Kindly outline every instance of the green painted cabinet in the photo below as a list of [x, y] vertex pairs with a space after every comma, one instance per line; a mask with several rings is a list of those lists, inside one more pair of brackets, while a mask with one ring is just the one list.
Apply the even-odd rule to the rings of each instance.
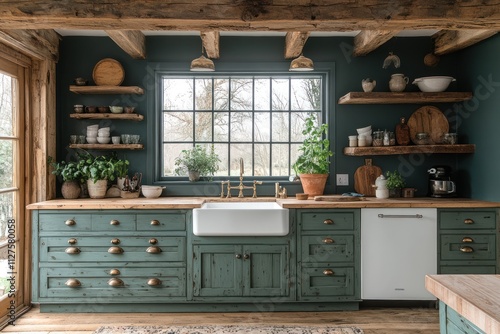
[[485, 334], [482, 330], [466, 319], [446, 304], [441, 301], [439, 302], [440, 322], [440, 333], [445, 334]]
[[498, 222], [497, 210], [493, 209], [442, 209], [438, 211], [438, 240], [439, 244], [438, 249], [438, 271], [442, 274], [495, 274], [499, 272], [498, 259], [497, 255], [498, 235], [497, 230]]

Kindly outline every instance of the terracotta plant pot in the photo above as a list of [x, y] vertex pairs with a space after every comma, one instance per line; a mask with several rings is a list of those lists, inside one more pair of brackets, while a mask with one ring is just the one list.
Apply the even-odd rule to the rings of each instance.
[[96, 198], [94, 199], [104, 198], [106, 194], [107, 188], [107, 180], [99, 180], [95, 182], [91, 180], [87, 180], [87, 185], [88, 191], [90, 198]]
[[62, 183], [61, 191], [63, 198], [68, 199], [75, 199], [79, 197], [81, 192], [80, 184], [76, 181], [66, 181]]
[[311, 197], [318, 196], [323, 194], [328, 176], [328, 174], [300, 174], [299, 176], [301, 181], [304, 192], [308, 194], [310, 198]]

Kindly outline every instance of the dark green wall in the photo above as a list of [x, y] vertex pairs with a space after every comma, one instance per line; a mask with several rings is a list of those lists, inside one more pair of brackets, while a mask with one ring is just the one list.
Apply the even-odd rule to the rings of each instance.
[[[153, 140], [151, 131], [153, 112], [151, 97], [154, 88], [153, 71], [159, 65], [170, 70], [188, 70], [190, 61], [200, 55], [200, 38], [196, 36], [147, 36], [147, 60], [134, 60], [120, 49], [107, 37], [66, 37], [62, 40], [60, 58], [57, 69], [58, 75], [58, 134], [58, 146], [59, 158], [74, 154], [66, 149], [70, 133], [85, 133], [85, 126], [97, 122], [73, 120], [68, 117], [73, 104], [96, 105], [137, 105], [137, 111], [147, 116], [143, 122], [112, 121], [112, 132], [140, 134], [147, 148], [143, 151], [118, 152], [131, 161], [131, 170], [145, 173], [145, 183], [153, 183]], [[350, 91], [361, 91], [361, 79], [369, 77], [377, 80], [375, 91], [388, 91], [388, 82], [392, 73], [403, 73], [410, 78], [410, 82], [417, 77], [433, 75], [450, 75], [459, 79], [449, 87], [452, 91], [463, 91], [474, 88], [474, 80], [481, 72], [486, 79], [489, 75], [483, 71], [489, 67], [480, 59], [483, 48], [487, 50], [498, 49], [499, 40], [491, 41], [490, 45], [474, 47], [470, 51], [444, 56], [436, 67], [428, 67], [423, 64], [423, 57], [431, 51], [433, 46], [431, 38], [395, 38], [365, 57], [351, 57], [353, 38], [335, 37], [311, 37], [306, 44], [303, 54], [319, 63], [335, 63], [335, 84], [330, 93], [329, 115], [334, 155], [327, 193], [341, 193], [353, 190], [353, 175], [355, 170], [364, 163], [364, 157], [347, 157], [342, 154], [343, 147], [347, 145], [347, 136], [356, 133], [356, 128], [371, 124], [374, 129], [393, 129], [403, 115], [408, 118], [421, 105], [337, 105], [338, 98]], [[454, 155], [427, 155], [375, 156], [372, 161], [384, 171], [399, 169], [406, 178], [408, 185], [418, 188], [417, 196], [424, 196], [427, 191], [427, 169], [433, 165], [444, 164], [452, 166], [458, 176], [468, 175], [470, 170], [485, 163], [481, 145], [479, 139], [481, 131], [471, 132], [472, 124], [458, 128], [461, 142], [473, 142], [478, 144], [478, 154], [465, 157], [458, 157]], [[216, 69], [233, 64], [253, 62], [272, 63], [285, 70], [290, 62], [283, 59], [284, 37], [222, 37], [220, 41], [221, 58], [215, 61]], [[80, 76], [91, 79], [93, 66], [100, 60], [109, 56], [121, 62], [126, 72], [124, 85], [138, 85], [146, 88], [146, 94], [141, 96], [77, 95], [69, 92], [68, 87], [74, 78]], [[190, 189], [184, 194], [197, 195], [215, 195], [221, 188], [211, 185], [203, 184], [183, 186], [177, 183], [168, 187], [167, 195], [181, 194], [183, 189]], [[401, 58], [401, 68], [382, 69], [383, 61], [391, 50]], [[459, 187], [459, 193], [487, 199], [490, 193], [482, 194], [482, 187], [470, 189], [465, 183]], [[349, 187], [333, 187], [334, 173], [349, 173]], [[455, 126], [452, 104], [434, 104], [447, 113], [451, 124]], [[273, 195], [273, 184], [260, 187], [259, 195]], [[469, 67], [468, 52], [475, 62], [478, 73]], [[473, 124], [487, 123], [477, 112]], [[407, 87], [407, 91], [418, 91], [412, 84]], [[290, 186], [289, 192], [293, 193], [300, 188]], [[491, 54], [491, 65], [494, 58]]]

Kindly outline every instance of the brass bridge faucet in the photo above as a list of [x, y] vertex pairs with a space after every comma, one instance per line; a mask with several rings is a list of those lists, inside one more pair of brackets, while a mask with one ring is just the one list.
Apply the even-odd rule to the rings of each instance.
[[261, 184], [262, 184], [262, 181], [258, 181], [254, 180], [252, 186], [245, 186], [243, 183], [244, 166], [242, 157], [241, 159], [240, 157], [240, 175], [239, 179], [240, 181], [238, 186], [231, 186], [230, 184], [230, 180], [225, 181], [221, 181], [221, 196], [219, 197], [223, 198], [224, 196], [224, 185], [227, 185], [227, 193], [226, 198], [231, 198], [231, 189], [237, 189], [239, 190], [238, 195], [239, 199], [244, 197], [243, 192], [244, 189], [253, 189], [253, 193], [252, 197], [257, 199], [256, 190], [256, 185]]

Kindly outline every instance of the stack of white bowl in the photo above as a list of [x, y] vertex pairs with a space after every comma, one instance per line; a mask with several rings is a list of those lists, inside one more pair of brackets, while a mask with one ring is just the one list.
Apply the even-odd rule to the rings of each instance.
[[[357, 130], [358, 134], [358, 146], [371, 146], [372, 144], [372, 129], [371, 125], [362, 128], [358, 128]], [[364, 145], [361, 144], [365, 143], [364, 144]]]
[[110, 127], [104, 127], [99, 129], [98, 130], [98, 134], [97, 139], [98, 143], [103, 144], [108, 144], [110, 141], [111, 140], [110, 135]]
[[93, 125], [87, 126], [87, 134], [86, 139], [87, 143], [92, 144], [98, 143], [97, 142], [97, 138], [99, 125], [97, 124], [95, 125]]

